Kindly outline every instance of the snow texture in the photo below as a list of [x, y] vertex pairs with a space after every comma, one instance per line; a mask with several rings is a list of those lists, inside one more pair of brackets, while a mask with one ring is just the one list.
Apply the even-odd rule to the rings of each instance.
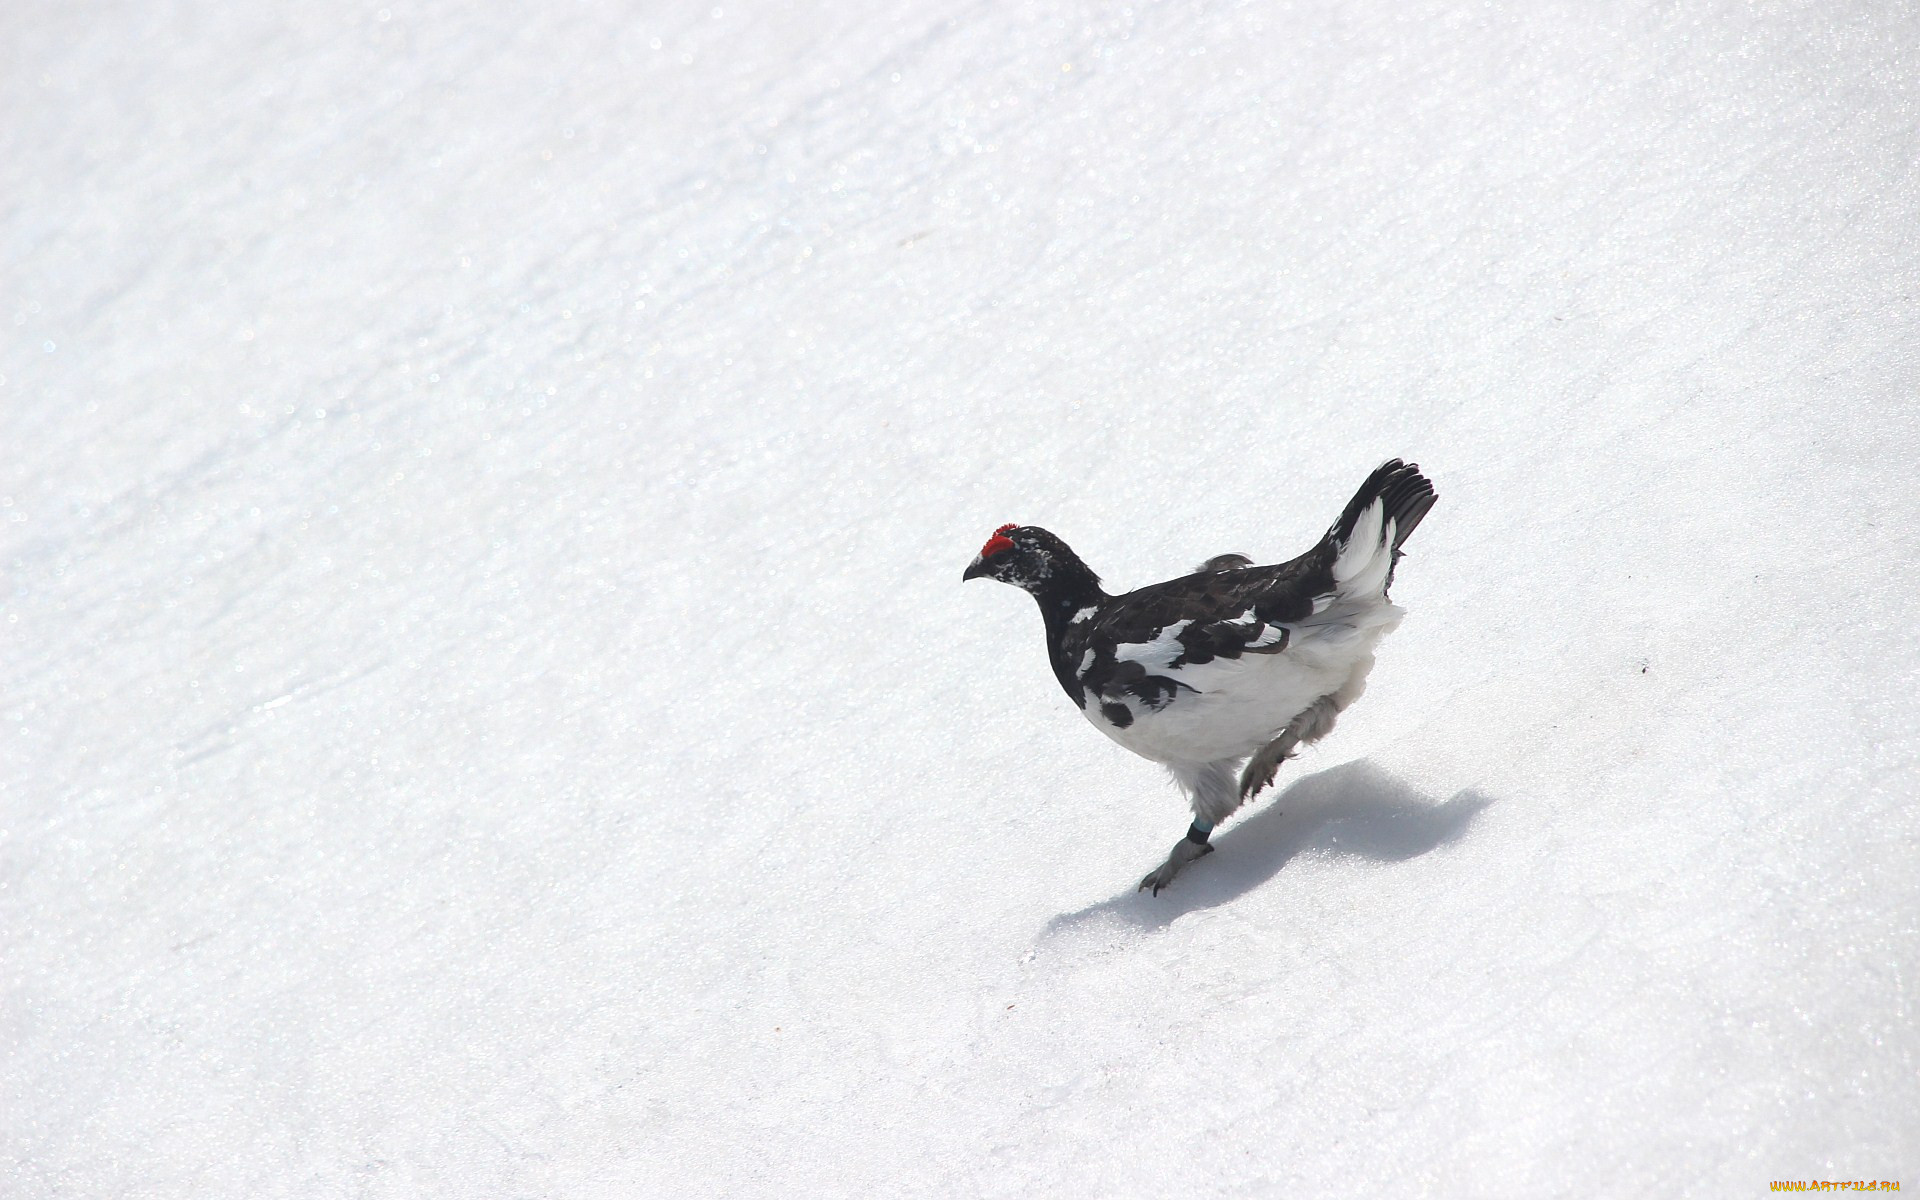
[[[1920, 27], [1906, 4], [1302, 2], [453, 3], [20, 3], [0, 44], [0, 1184], [6, 1197], [1756, 1195], [1777, 1178], [1920, 1179], [1920, 535]], [[1164, 773], [1096, 736], [1058, 693], [1028, 598], [958, 578], [984, 535], [1006, 520], [1055, 529], [1118, 591], [1230, 548], [1269, 562], [1307, 549], [1375, 463], [1417, 459], [1440, 492], [1394, 583], [1409, 618], [1383, 645], [1368, 695], [1158, 899], [1133, 890], [1188, 820]]]

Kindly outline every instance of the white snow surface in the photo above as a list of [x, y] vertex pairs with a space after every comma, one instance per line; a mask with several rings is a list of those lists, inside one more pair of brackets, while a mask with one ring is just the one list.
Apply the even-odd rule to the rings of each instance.
[[[9, 1197], [1757, 1195], [1774, 1179], [1920, 1180], [1920, 484], [1920, 24], [1902, 3], [972, 2], [61, 3], [19, 0], [0, 46], [0, 1192]], [[1030, 600], [959, 574], [997, 524], [1045, 524], [1121, 590], [1230, 549], [1269, 562], [1307, 549], [1374, 465], [1394, 454], [1419, 461], [1440, 491], [1393, 588], [1409, 618], [1382, 646], [1368, 694], [1160, 898], [1134, 892], [1188, 820], [1164, 774], [1089, 731], [1050, 677]]]

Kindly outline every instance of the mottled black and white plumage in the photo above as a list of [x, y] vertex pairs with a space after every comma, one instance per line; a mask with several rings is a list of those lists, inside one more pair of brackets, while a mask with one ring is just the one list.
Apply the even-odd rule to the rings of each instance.
[[1195, 823], [1165, 863], [1141, 882], [1157, 894], [1187, 863], [1211, 851], [1207, 839], [1214, 826], [1267, 785], [1297, 745], [1318, 741], [1363, 690], [1377, 643], [1404, 615], [1386, 595], [1404, 542], [1435, 502], [1435, 491], [1417, 467], [1395, 459], [1374, 470], [1315, 548], [1286, 563], [1259, 567], [1238, 553], [1215, 556], [1190, 575], [1109, 597], [1097, 577], [1061, 539], [1038, 526], [1001, 526], [962, 577], [990, 577], [1021, 587], [1037, 600], [1043, 616], [1051, 665], [1063, 689], [1094, 726], [1135, 754], [1166, 765], [1191, 803]]

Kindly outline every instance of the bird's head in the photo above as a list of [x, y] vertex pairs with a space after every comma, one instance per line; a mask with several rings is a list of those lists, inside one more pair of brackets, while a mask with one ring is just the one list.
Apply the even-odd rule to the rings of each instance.
[[1055, 579], [1063, 564], [1070, 563], [1084, 571], [1070, 550], [1054, 535], [1043, 528], [1008, 524], [996, 529], [963, 575], [963, 581], [981, 577], [993, 578], [1039, 595]]

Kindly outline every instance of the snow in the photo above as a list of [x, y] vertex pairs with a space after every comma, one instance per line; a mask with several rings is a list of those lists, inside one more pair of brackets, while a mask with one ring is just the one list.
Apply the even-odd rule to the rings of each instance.
[[[1901, 5], [1310, 3], [493, 3], [53, 5], [10, 9], [0, 88], [0, 1191], [9, 1196], [1750, 1195], [1775, 1179], [1920, 1180], [1919, 616], [1914, 463], [1920, 460], [1920, 29]], [[1379, 460], [1420, 461], [1441, 495], [1396, 576], [1407, 621], [1383, 643], [1367, 696], [1158, 899], [1133, 891], [1187, 824], [1164, 774], [1089, 732], [1050, 678], [1030, 600], [959, 576], [984, 535], [1009, 519], [1059, 532], [1118, 590], [1232, 549], [1266, 561], [1305, 550]]]

